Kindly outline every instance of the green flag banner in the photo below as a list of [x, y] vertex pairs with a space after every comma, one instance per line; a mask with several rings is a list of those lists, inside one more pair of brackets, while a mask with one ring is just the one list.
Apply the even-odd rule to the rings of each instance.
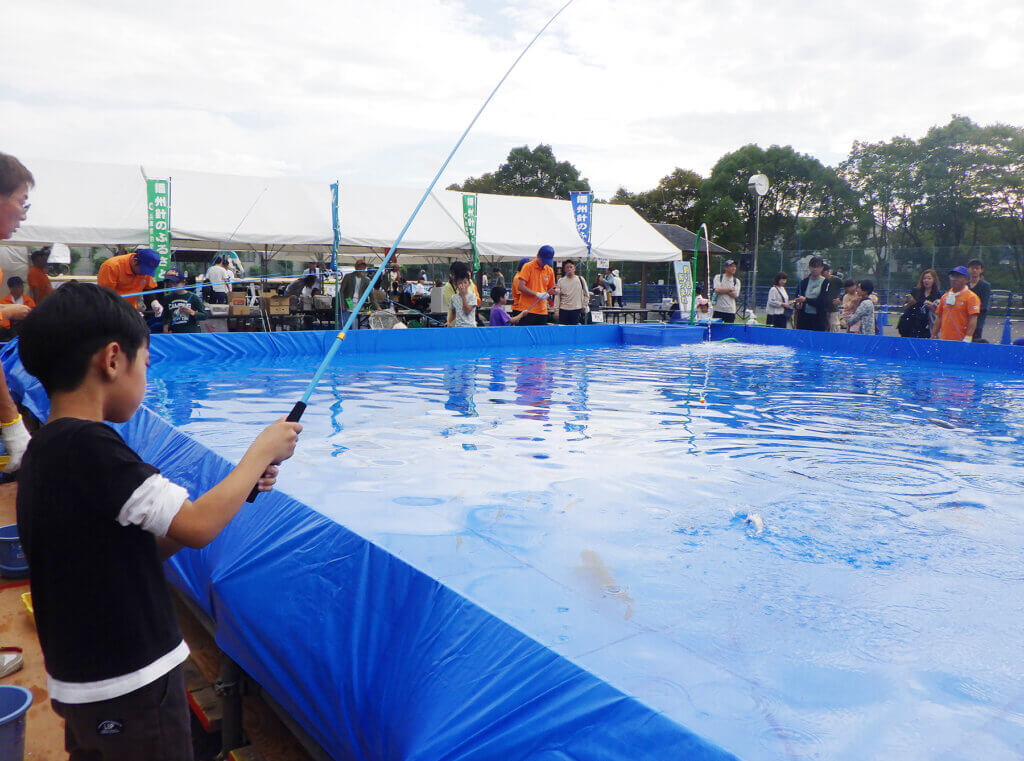
[[147, 179], [147, 199], [149, 247], [160, 254], [161, 260], [155, 275], [156, 280], [161, 280], [170, 263], [171, 249], [170, 242], [171, 238], [170, 215], [170, 180]]
[[477, 226], [477, 194], [462, 194], [463, 206], [464, 226], [472, 248], [473, 254], [473, 272], [479, 271], [480, 267], [476, 240]]

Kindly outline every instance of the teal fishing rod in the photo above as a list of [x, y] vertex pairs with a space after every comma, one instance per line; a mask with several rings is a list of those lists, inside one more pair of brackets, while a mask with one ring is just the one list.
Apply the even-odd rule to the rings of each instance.
[[[299, 422], [311, 397], [331, 363], [363, 305], [397, 250], [408, 230], [445, 170], [486, 108], [521, 60], [543, 34], [554, 22], [575, 0], [568, 0], [544, 25], [518, 55], [487, 97], [459, 138], [425, 190], [369, 284], [352, 310], [320, 364], [300, 401], [296, 402], [286, 419], [290, 422]], [[248, 501], [253, 502], [259, 493], [258, 485], [255, 485], [249, 495]]]

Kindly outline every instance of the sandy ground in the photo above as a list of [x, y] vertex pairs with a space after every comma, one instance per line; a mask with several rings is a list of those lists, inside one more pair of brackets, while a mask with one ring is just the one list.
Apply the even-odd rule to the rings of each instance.
[[[29, 590], [28, 581], [12, 582], [0, 579], [0, 645], [22, 647], [25, 664], [23, 670], [2, 679], [2, 683], [21, 685], [31, 690], [34, 696], [34, 702], [28, 713], [25, 758], [32, 761], [55, 761], [65, 759], [63, 722], [51, 709], [47, 692], [43, 661], [32, 617], [22, 603], [21, 594]], [[255, 697], [245, 697], [244, 702], [244, 727], [253, 745], [265, 761], [309, 761], [309, 757], [263, 701]], [[215, 679], [218, 670], [220, 653], [210, 636], [182, 605], [177, 608], [182, 630], [192, 652], [192, 658], [208, 680]], [[15, 523], [15, 499], [17, 491], [16, 484], [1, 484], [0, 489], [0, 526]]]

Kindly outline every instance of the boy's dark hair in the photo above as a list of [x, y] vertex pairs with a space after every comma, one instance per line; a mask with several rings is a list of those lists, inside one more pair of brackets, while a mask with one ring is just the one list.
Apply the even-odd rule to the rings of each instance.
[[567, 259], [562, 262], [562, 264], [563, 270], [566, 265], [571, 265], [576, 266], [576, 261], [572, 259]]
[[872, 280], [865, 279], [858, 283], [859, 288], [869, 295], [873, 293], [874, 287]]
[[34, 178], [30, 171], [15, 157], [4, 153], [0, 153], [0, 195], [9, 196], [22, 185], [34, 187]]
[[134, 361], [140, 348], [148, 343], [149, 335], [148, 328], [138, 311], [112, 291], [90, 283], [69, 282], [57, 290], [29, 313], [21, 325], [18, 352], [25, 369], [39, 380], [48, 394], [75, 389], [85, 377], [91, 357], [102, 347], [112, 342], [118, 343], [129, 360]]
[[784, 272], [778, 272], [774, 278], [773, 285], [778, 286], [781, 280], [785, 279], [788, 280], [788, 274]]
[[453, 281], [453, 282], [471, 277], [469, 267], [463, 261], [454, 261], [450, 267], [450, 275]]
[[847, 279], [843, 281], [842, 286], [845, 289], [857, 285], [857, 282], [852, 279]]
[[506, 296], [507, 292], [505, 288], [501, 286], [496, 286], [491, 289], [490, 293], [492, 301], [496, 303], [502, 298]]
[[808, 263], [809, 267], [813, 266], [824, 267], [825, 263], [823, 259], [819, 256], [812, 256]]
[[980, 267], [984, 270], [984, 263], [979, 259], [976, 258], [969, 261], [966, 266], [969, 267], [975, 266]]

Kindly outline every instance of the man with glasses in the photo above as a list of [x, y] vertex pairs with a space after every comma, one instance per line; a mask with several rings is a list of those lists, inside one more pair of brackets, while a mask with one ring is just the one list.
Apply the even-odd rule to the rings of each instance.
[[[0, 153], [0, 242], [9, 239], [27, 217], [29, 208], [28, 193], [34, 185], [34, 179], [30, 171], [13, 156]], [[2, 471], [12, 474], [20, 468], [21, 460], [30, 439], [19, 412], [10, 394], [4, 373], [0, 372], [0, 434], [9, 460]], [[20, 320], [27, 316], [31, 308], [23, 304], [11, 304], [0, 307], [0, 317], [6, 320]]]

